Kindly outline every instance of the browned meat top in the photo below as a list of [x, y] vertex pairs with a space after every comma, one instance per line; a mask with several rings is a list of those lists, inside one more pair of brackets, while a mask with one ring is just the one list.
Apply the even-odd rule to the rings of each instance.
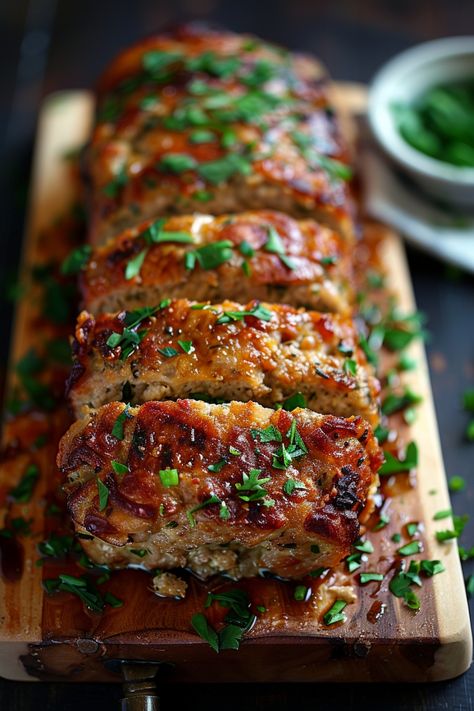
[[261, 210], [234, 215], [212, 217], [207, 215], [174, 217], [167, 220], [150, 220], [139, 223], [105, 245], [94, 249], [85, 271], [81, 274], [80, 283], [84, 306], [92, 311], [95, 304], [128, 287], [135, 294], [137, 286], [143, 289], [159, 285], [166, 289], [187, 281], [191, 273], [199, 271], [203, 281], [222, 282], [221, 291], [235, 291], [234, 282], [247, 281], [256, 288], [265, 285], [289, 287], [323, 284], [333, 281], [332, 291], [340, 295], [340, 311], [349, 310], [350, 257], [347, 247], [337, 233], [311, 220], [297, 221], [279, 212]]
[[375, 482], [383, 456], [369, 425], [361, 417], [341, 418], [298, 409], [291, 412], [269, 410], [250, 402], [215, 405], [187, 400], [150, 402], [138, 408], [128, 408], [122, 403], [111, 403], [102, 407], [88, 420], [76, 422], [61, 441], [57, 465], [70, 479], [69, 507], [76, 524], [107, 542], [123, 546], [132, 534], [181, 527], [183, 536], [198, 538], [203, 531], [211, 541], [235, 540], [249, 546], [255, 545], [279, 529], [292, 531], [295, 540], [322, 538], [334, 545], [347, 546], [358, 534], [358, 517]]
[[288, 211], [312, 214], [316, 208], [331, 212], [331, 222], [350, 219], [352, 208], [347, 182], [350, 176], [349, 157], [330, 103], [324, 74], [319, 63], [310, 58], [291, 54], [279, 48], [247, 36], [192, 30], [188, 28], [150, 38], [125, 51], [111, 65], [100, 82], [98, 111], [87, 160], [87, 169], [93, 189], [91, 239], [96, 242], [117, 231], [120, 225], [132, 224], [135, 212], [149, 216], [152, 203], [163, 214], [190, 212], [200, 206], [216, 214], [224, 212], [229, 198], [219, 192], [219, 186], [232, 185], [238, 208], [275, 206], [275, 200], [269, 203], [268, 191], [256, 194], [261, 185], [279, 186], [288, 198]]

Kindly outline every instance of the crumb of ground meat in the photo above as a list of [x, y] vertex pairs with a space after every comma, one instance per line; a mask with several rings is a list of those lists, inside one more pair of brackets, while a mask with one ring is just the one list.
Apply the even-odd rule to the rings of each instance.
[[162, 572], [154, 576], [153, 581], [153, 589], [156, 595], [165, 597], [184, 598], [186, 594], [187, 586], [187, 582], [172, 573]]

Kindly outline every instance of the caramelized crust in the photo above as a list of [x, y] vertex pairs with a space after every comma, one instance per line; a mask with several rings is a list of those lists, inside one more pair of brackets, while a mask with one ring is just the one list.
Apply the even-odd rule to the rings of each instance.
[[132, 403], [183, 397], [194, 397], [198, 394], [226, 400], [254, 400], [269, 407], [298, 392], [303, 393], [310, 409], [345, 416], [359, 414], [375, 425], [377, 419], [379, 386], [359, 346], [355, 325], [350, 318], [295, 309], [284, 305], [259, 304], [256, 300], [244, 306], [228, 301], [212, 306], [178, 299], [163, 307], [132, 328], [143, 339], [130, 349], [127, 338], [118, 346], [107, 345], [112, 334], [123, 334], [132, 318], [130, 312], [100, 315], [96, 319], [85, 311], [78, 318], [73, 346], [75, 363], [70, 381], [70, 396], [76, 417], [83, 415], [87, 410], [121, 398], [124, 390]]
[[[255, 575], [261, 568], [281, 577], [300, 577], [319, 566], [332, 566], [346, 556], [359, 534], [359, 522], [368, 515], [382, 455], [369, 425], [360, 417], [343, 418], [322, 415], [299, 408], [292, 412], [268, 410], [252, 402], [215, 405], [187, 400], [146, 403], [140, 407], [127, 409], [123, 403], [110, 403], [71, 427], [59, 445], [58, 466], [68, 481], [68, 507], [84, 548], [94, 561], [120, 567], [134, 562], [149, 568], [189, 567], [202, 577], [221, 571], [235, 577]], [[242, 488], [246, 476], [255, 477], [254, 469], [262, 483], [259, 488]], [[179, 479], [169, 485], [162, 472], [176, 469]], [[118, 417], [122, 426], [117, 430]]]
[[[188, 235], [192, 242], [150, 242], [150, 225], [159, 224], [150, 220], [139, 224], [103, 246], [94, 249], [80, 281], [84, 308], [93, 313], [131, 309], [157, 303], [165, 297], [180, 297], [217, 302], [227, 298], [245, 303], [253, 298], [267, 301], [277, 301], [324, 311], [348, 313], [352, 296], [351, 283], [352, 276], [349, 251], [339, 234], [310, 220], [298, 222], [280, 212], [259, 211], [214, 218], [208, 215], [175, 217], [166, 221], [160, 229], [163, 237], [168, 231]], [[203, 268], [197, 259], [193, 268], [186, 268], [186, 255], [207, 246], [227, 242], [228, 259], [215, 268]], [[269, 236], [276, 233], [280, 241], [284, 259], [278, 254], [267, 250], [272, 247]], [[135, 276], [127, 274], [127, 266], [144, 253], [144, 260]]]
[[214, 214], [260, 208], [281, 209], [295, 216], [316, 217], [340, 230], [351, 241], [353, 237], [353, 208], [348, 185], [348, 153], [328, 97], [327, 80], [320, 64], [311, 58], [294, 54], [251, 37], [187, 26], [170, 33], [151, 37], [125, 51], [112, 63], [99, 83], [97, 118], [86, 157], [85, 168], [90, 187], [90, 241], [98, 245], [142, 218], [203, 211]]

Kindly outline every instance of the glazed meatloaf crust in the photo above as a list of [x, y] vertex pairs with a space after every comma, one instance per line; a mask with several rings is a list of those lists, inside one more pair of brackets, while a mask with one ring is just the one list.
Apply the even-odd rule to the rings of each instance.
[[318, 218], [334, 227], [352, 241], [354, 234], [347, 153], [328, 95], [328, 82], [320, 64], [311, 58], [296, 55], [252, 37], [185, 26], [173, 32], [152, 37], [125, 51], [113, 62], [100, 81], [96, 122], [85, 159], [85, 171], [90, 189], [90, 242], [97, 244], [135, 224], [138, 218], [204, 211], [215, 214], [259, 208], [281, 209], [292, 215]]
[[288, 303], [295, 306], [307, 306], [316, 310], [344, 313], [350, 312], [352, 275], [350, 253], [340, 236], [333, 231], [310, 220], [298, 222], [282, 213], [271, 211], [259, 211], [214, 218], [206, 215], [175, 217], [166, 221], [156, 220], [138, 224], [104, 246], [95, 249], [79, 278], [84, 308], [93, 314], [136, 308], [158, 303], [165, 297], [181, 297], [214, 302], [230, 299], [245, 303], [253, 298]]
[[356, 327], [350, 318], [295, 309], [290, 306], [251, 302], [244, 306], [228, 301], [214, 306], [185, 300], [168, 301], [155, 308], [94, 317], [84, 311], [78, 318], [73, 346], [75, 360], [70, 381], [70, 395], [76, 417], [113, 400], [120, 400], [125, 391], [127, 399], [136, 404], [151, 400], [205, 396], [226, 400], [252, 400], [271, 407], [300, 392], [308, 407], [319, 412], [345, 416], [359, 414], [373, 424], [377, 422], [379, 386], [359, 346]]
[[377, 483], [377, 471], [383, 456], [369, 425], [361, 417], [342, 418], [318, 414], [305, 409], [273, 411], [251, 402], [216, 405], [188, 400], [151, 402], [135, 408], [117, 402], [108, 404], [72, 426], [61, 441], [57, 463], [68, 482], [68, 507], [86, 554], [97, 563], [120, 567], [133, 563], [160, 570], [186, 566], [202, 578], [220, 572], [236, 578], [256, 575], [261, 569], [285, 578], [298, 578], [321, 566], [333, 566], [348, 554], [372, 505], [371, 497]]

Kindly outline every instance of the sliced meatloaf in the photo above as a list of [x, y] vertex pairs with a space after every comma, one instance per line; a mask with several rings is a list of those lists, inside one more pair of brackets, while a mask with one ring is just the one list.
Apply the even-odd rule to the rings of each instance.
[[208, 215], [175, 217], [168, 220], [156, 220], [138, 224], [104, 246], [95, 249], [80, 277], [83, 306], [91, 313], [132, 309], [158, 303], [162, 298], [180, 297], [217, 302], [227, 298], [246, 303], [253, 298], [287, 303], [323, 311], [346, 313], [350, 312], [352, 295], [352, 270], [349, 250], [337, 233], [310, 220], [298, 222], [282, 213], [270, 211], [259, 211], [214, 218]]
[[293, 216], [316, 217], [341, 231], [349, 241], [354, 237], [353, 208], [348, 181], [350, 174], [348, 150], [341, 138], [338, 122], [328, 95], [328, 80], [319, 63], [311, 58], [294, 54], [252, 37], [188, 26], [144, 40], [121, 54], [110, 66], [99, 83], [97, 117], [84, 163], [90, 198], [90, 241], [97, 245], [143, 218], [204, 211], [214, 214], [262, 208], [282, 209]]
[[120, 400], [123, 393], [133, 403], [172, 398], [207, 397], [227, 400], [253, 400], [270, 407], [298, 393], [305, 396], [299, 400], [315, 411], [345, 416], [359, 414], [374, 424], [377, 420], [379, 386], [359, 346], [356, 327], [350, 318], [295, 309], [291, 307], [253, 301], [244, 306], [228, 301], [215, 305], [198, 303], [185, 300], [167, 301], [157, 307], [94, 317], [84, 311], [78, 318], [73, 346], [75, 360], [70, 381], [70, 395], [76, 416], [113, 400]]
[[150, 402], [136, 408], [117, 402], [108, 404], [72, 426], [61, 441], [57, 462], [67, 482], [69, 511], [85, 551], [94, 562], [120, 567], [135, 563], [151, 569], [189, 568], [203, 578], [220, 571], [234, 577], [252, 576], [263, 570], [287, 578], [298, 578], [321, 566], [333, 566], [348, 554], [370, 510], [382, 454], [369, 425], [360, 417], [343, 418], [318, 414], [306, 409], [273, 411], [252, 402], [217, 405], [189, 400]]

